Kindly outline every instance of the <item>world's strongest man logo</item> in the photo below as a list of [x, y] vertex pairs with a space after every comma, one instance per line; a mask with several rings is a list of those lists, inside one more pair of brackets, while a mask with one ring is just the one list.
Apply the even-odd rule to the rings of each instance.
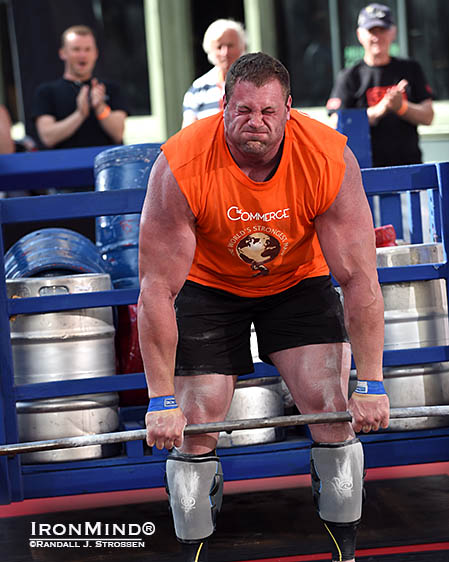
[[263, 232], [253, 232], [245, 237], [237, 243], [236, 250], [237, 254], [245, 263], [249, 264], [254, 271], [256, 271], [255, 276], [262, 275], [268, 275], [269, 271], [265, 264], [273, 260], [279, 255], [281, 248], [280, 242], [275, 237]]

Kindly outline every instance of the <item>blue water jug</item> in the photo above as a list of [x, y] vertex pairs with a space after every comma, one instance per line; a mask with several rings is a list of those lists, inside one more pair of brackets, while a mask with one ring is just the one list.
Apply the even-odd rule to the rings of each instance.
[[[110, 275], [115, 288], [138, 288], [138, 246], [140, 214], [123, 214], [125, 215], [101, 216], [96, 219], [96, 243], [103, 259], [106, 270]], [[95, 191], [102, 191], [139, 188], [146, 189], [151, 168], [160, 150], [160, 144], [140, 144], [111, 148], [100, 153], [94, 160]]]
[[24, 236], [11, 246], [5, 255], [5, 275], [7, 279], [13, 279], [27, 277], [81, 273], [106, 273], [100, 253], [95, 245], [87, 237], [73, 230], [62, 228], [44, 228], [32, 232]]

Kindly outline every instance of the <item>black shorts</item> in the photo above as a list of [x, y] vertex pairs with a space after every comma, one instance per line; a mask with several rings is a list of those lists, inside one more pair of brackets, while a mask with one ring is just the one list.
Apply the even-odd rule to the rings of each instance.
[[344, 324], [343, 311], [339, 296], [335, 289], [329, 275], [306, 279], [279, 294], [253, 298], [241, 297], [228, 292], [187, 281], [178, 295], [175, 305], [179, 336], [176, 360], [175, 374], [180, 376], [215, 373], [229, 375], [243, 375], [254, 371], [250, 345], [251, 324], [255, 326], [260, 359], [272, 365], [268, 355], [273, 352], [311, 344], [343, 342], [348, 341]]

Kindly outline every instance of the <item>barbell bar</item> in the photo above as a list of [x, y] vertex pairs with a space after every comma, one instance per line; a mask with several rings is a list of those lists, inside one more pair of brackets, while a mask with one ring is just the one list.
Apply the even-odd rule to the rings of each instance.
[[[189, 435], [220, 432], [227, 432], [274, 427], [281, 427], [328, 423], [349, 422], [353, 420], [350, 412], [330, 412], [324, 413], [283, 416], [268, 418], [259, 418], [240, 420], [228, 420], [217, 422], [187, 425], [184, 430], [184, 435]], [[123, 442], [142, 440], [146, 439], [146, 429], [69, 437], [39, 441], [0, 445], [0, 456], [12, 455], [42, 451], [97, 445], [102, 445]], [[390, 419], [443, 416], [449, 416], [449, 405], [441, 405], [439, 406], [425, 406], [401, 408], [391, 408], [390, 413]]]

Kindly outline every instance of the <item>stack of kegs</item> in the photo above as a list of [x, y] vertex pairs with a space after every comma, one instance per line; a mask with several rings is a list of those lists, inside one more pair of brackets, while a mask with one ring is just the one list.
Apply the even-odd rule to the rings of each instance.
[[[385, 350], [411, 349], [423, 347], [449, 345], [448, 307], [445, 281], [440, 279], [432, 280], [402, 281], [381, 284], [384, 303], [385, 334], [384, 345]], [[384, 367], [384, 385], [390, 400], [390, 407], [395, 408], [449, 404], [449, 363], [428, 363], [422, 364]], [[442, 244], [428, 243], [426, 244], [400, 245], [387, 244], [377, 248], [377, 267], [404, 266], [444, 262]], [[391, 420], [389, 430], [397, 431], [424, 429], [448, 425], [448, 420], [443, 416]], [[351, 378], [351, 392], [355, 386], [355, 373]]]
[[[116, 371], [114, 342], [115, 334], [112, 307], [92, 308], [33, 314], [21, 314], [10, 318], [11, 341], [14, 367], [14, 381], [16, 385], [89, 378], [114, 375]], [[88, 239], [75, 231], [59, 228], [48, 228], [32, 232], [15, 243], [5, 255], [5, 269], [8, 298], [19, 298], [104, 291], [112, 288], [110, 277], [104, 270], [101, 257], [95, 245]], [[19, 441], [34, 441], [114, 431], [119, 425], [117, 393], [109, 392], [17, 402]], [[63, 461], [95, 458], [116, 453], [117, 446], [94, 446], [29, 453], [21, 456], [24, 463]]]

